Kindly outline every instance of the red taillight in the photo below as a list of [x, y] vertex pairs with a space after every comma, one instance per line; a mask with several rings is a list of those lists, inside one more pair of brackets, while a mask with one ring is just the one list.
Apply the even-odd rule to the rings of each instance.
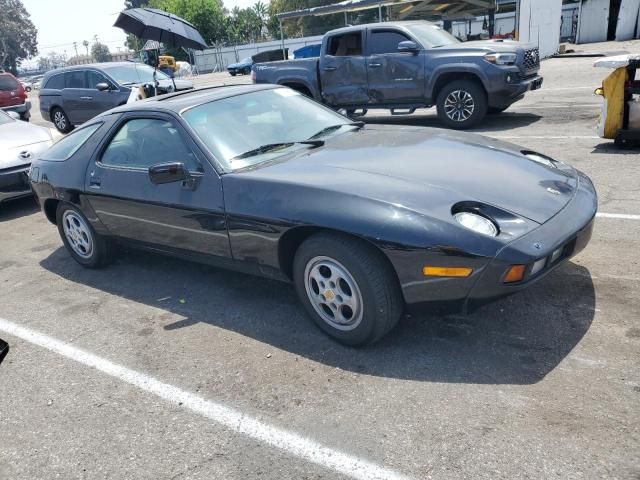
[[256, 83], [256, 72], [253, 70], [252, 69], [251, 75], [252, 83]]

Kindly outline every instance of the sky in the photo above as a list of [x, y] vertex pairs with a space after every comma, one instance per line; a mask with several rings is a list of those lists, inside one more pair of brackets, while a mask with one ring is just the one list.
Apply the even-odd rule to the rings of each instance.
[[[22, 1], [38, 31], [38, 49], [40, 55], [45, 55], [52, 51], [62, 53], [66, 52], [68, 57], [75, 56], [75, 51], [73, 45], [74, 41], [78, 42], [78, 54], [86, 52], [81, 43], [86, 40], [93, 44], [95, 34], [100, 42], [106, 44], [112, 52], [117, 52], [118, 47], [123, 48], [126, 35], [122, 30], [113, 26], [119, 12], [124, 9], [124, 0], [28, 0]], [[224, 0], [225, 6], [230, 9], [236, 6], [243, 8], [253, 5], [256, 0]], [[25, 61], [22, 65], [27, 66], [36, 62]]]

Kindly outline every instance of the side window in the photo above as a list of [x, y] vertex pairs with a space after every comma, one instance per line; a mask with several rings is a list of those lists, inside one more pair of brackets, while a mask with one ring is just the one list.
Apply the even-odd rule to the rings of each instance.
[[19, 85], [18, 82], [11, 77], [7, 75], [0, 75], [0, 91], [12, 91], [17, 90]]
[[379, 54], [398, 53], [398, 44], [401, 42], [410, 40], [404, 34], [394, 31], [373, 31], [370, 36], [369, 51], [369, 55]]
[[334, 56], [362, 56], [362, 36], [361, 32], [355, 32], [342, 35], [333, 36], [329, 41], [327, 54]]
[[65, 88], [73, 88], [82, 89], [87, 88], [86, 83], [86, 75], [84, 70], [77, 71], [72, 71], [64, 73], [65, 81]]
[[149, 118], [131, 119], [123, 124], [103, 152], [101, 159], [102, 164], [107, 165], [134, 168], [148, 168], [159, 163], [174, 162], [182, 162], [190, 170], [202, 170], [201, 166], [175, 126], [169, 121]]
[[61, 90], [65, 88], [65, 85], [64, 74], [57, 74], [49, 78], [44, 88], [48, 89], [52, 89]]
[[42, 159], [52, 161], [64, 161], [69, 159], [90, 137], [103, 123], [96, 123], [85, 127], [81, 128], [64, 137], [58, 141], [39, 157]]
[[95, 71], [91, 70], [87, 71], [88, 89], [96, 89], [99, 83], [106, 83], [113, 87], [113, 83], [108, 80], [103, 74]]

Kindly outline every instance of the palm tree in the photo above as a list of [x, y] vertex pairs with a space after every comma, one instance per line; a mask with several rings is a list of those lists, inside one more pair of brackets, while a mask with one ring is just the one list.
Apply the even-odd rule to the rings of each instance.
[[259, 0], [253, 7], [253, 9], [260, 22], [259, 28], [260, 30], [260, 35], [262, 38], [263, 29], [266, 27], [268, 14], [268, 8], [263, 2]]
[[86, 40], [85, 39], [82, 43], [86, 50], [86, 55], [89, 56], [88, 50], [89, 44], [90, 43]]

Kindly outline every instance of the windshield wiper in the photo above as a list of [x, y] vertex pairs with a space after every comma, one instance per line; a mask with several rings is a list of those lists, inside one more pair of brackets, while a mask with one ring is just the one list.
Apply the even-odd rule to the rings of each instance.
[[365, 123], [361, 121], [356, 122], [339, 124], [326, 127], [310, 137], [309, 136], [309, 141], [320, 136], [327, 134], [340, 128], [344, 126], [354, 126], [360, 128], [364, 127]]
[[230, 159], [232, 161], [246, 158], [262, 154], [271, 151], [289, 147], [295, 144], [305, 144], [310, 145], [317, 148], [323, 146], [325, 142], [322, 140], [303, 140], [305, 141], [285, 142], [279, 143], [275, 143], [263, 145], [252, 150], [245, 152]]

